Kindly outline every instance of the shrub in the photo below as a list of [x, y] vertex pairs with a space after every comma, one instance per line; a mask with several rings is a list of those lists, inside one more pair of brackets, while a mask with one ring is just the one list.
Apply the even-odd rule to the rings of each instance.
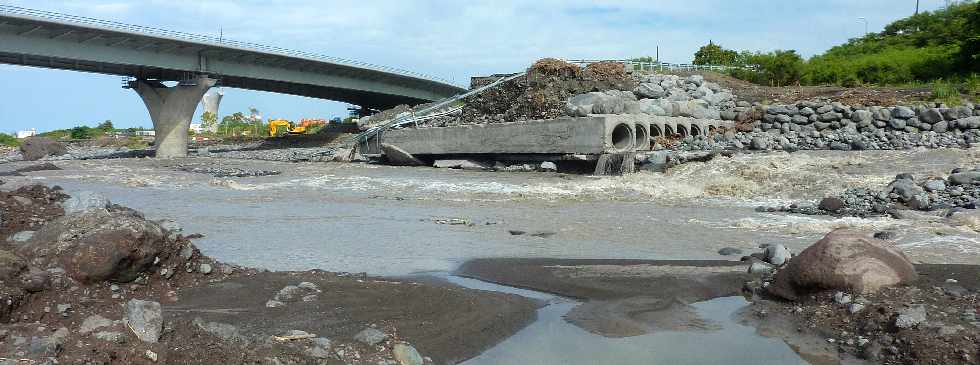
[[13, 135], [8, 134], [4, 133], [0, 133], [0, 145], [12, 147], [16, 147], [20, 145], [20, 140]]

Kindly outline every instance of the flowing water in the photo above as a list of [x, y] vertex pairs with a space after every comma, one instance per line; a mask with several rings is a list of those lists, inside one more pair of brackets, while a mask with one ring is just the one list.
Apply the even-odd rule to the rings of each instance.
[[[496, 173], [349, 164], [300, 163], [292, 164], [254, 161], [191, 159], [181, 163], [282, 170], [283, 175], [227, 179], [177, 171], [165, 162], [146, 159], [58, 162], [64, 170], [36, 172], [26, 177], [9, 178], [4, 188], [35, 182], [62, 185], [67, 191], [90, 190], [103, 193], [116, 203], [142, 210], [150, 219], [174, 219], [187, 233], [203, 233], [206, 237], [194, 241], [204, 253], [226, 262], [275, 270], [303, 270], [312, 268], [379, 275], [404, 275], [421, 272], [449, 272], [466, 259], [485, 257], [623, 258], [644, 259], [718, 259], [717, 249], [732, 246], [752, 253], [760, 243], [780, 242], [797, 252], [835, 227], [855, 226], [873, 229], [899, 228], [899, 244], [918, 262], [980, 263], [980, 238], [977, 234], [933, 223], [906, 220], [805, 217], [754, 212], [755, 206], [818, 198], [852, 187], [880, 188], [899, 172], [942, 176], [955, 167], [976, 165], [980, 160], [977, 150], [935, 150], [894, 152], [842, 152], [749, 154], [680, 166], [667, 174], [644, 172], [624, 177], [599, 177], [529, 173]], [[575, 303], [557, 302], [541, 310], [540, 320], [471, 363], [594, 363], [605, 355], [601, 362], [679, 363], [682, 352], [698, 363], [790, 363], [799, 361], [779, 342], [748, 335], [752, 330], [729, 322], [727, 315], [745, 303], [733, 298], [722, 298], [695, 305], [702, 314], [724, 324], [721, 330], [705, 333], [657, 333], [630, 339], [601, 339], [565, 323], [560, 317]], [[735, 351], [746, 346], [764, 347], [766, 351]], [[712, 343], [712, 351], [703, 351], [703, 343]]]

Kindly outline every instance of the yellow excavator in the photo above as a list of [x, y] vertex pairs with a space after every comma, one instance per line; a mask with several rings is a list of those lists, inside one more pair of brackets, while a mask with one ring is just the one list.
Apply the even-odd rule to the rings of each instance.
[[270, 137], [276, 137], [287, 134], [305, 134], [307, 130], [307, 126], [298, 126], [294, 127], [293, 123], [287, 120], [283, 119], [276, 119], [269, 122], [269, 133]]

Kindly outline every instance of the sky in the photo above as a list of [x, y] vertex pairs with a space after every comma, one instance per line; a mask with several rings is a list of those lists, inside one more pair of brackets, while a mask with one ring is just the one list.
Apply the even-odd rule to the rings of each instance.
[[[916, 0], [624, 0], [620, 1], [546, 0], [513, 1], [501, 0], [332, 1], [328, 0], [156, 0], [134, 1], [108, 0], [0, 0], [0, 4], [17, 6], [192, 33], [263, 44], [328, 55], [419, 72], [467, 85], [470, 76], [521, 71], [539, 58], [588, 59], [618, 59], [655, 55], [659, 45], [661, 61], [689, 64], [698, 48], [710, 40], [732, 50], [755, 50], [794, 49], [807, 58], [864, 33], [865, 24], [859, 17], [866, 17], [869, 32], [880, 31], [886, 24], [914, 13]], [[147, 111], [136, 93], [122, 88], [122, 77], [0, 64], [0, 132], [35, 128], [41, 131], [84, 125], [94, 126], [104, 120], [112, 120], [116, 127], [152, 127]], [[219, 117], [255, 106], [265, 117], [293, 119], [346, 116], [346, 104], [324, 100], [262, 92], [225, 88]], [[921, 10], [940, 9], [947, 0], [921, 0]], [[196, 118], [204, 111], [199, 106]]]

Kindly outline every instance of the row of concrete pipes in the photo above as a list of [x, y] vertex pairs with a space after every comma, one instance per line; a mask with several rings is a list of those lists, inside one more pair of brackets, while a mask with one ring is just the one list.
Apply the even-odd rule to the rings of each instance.
[[607, 145], [618, 151], [637, 151], [650, 150], [660, 137], [671, 138], [684, 138], [690, 136], [709, 136], [721, 129], [733, 127], [733, 122], [728, 121], [674, 117], [660, 117], [648, 118], [621, 118], [607, 133]]

